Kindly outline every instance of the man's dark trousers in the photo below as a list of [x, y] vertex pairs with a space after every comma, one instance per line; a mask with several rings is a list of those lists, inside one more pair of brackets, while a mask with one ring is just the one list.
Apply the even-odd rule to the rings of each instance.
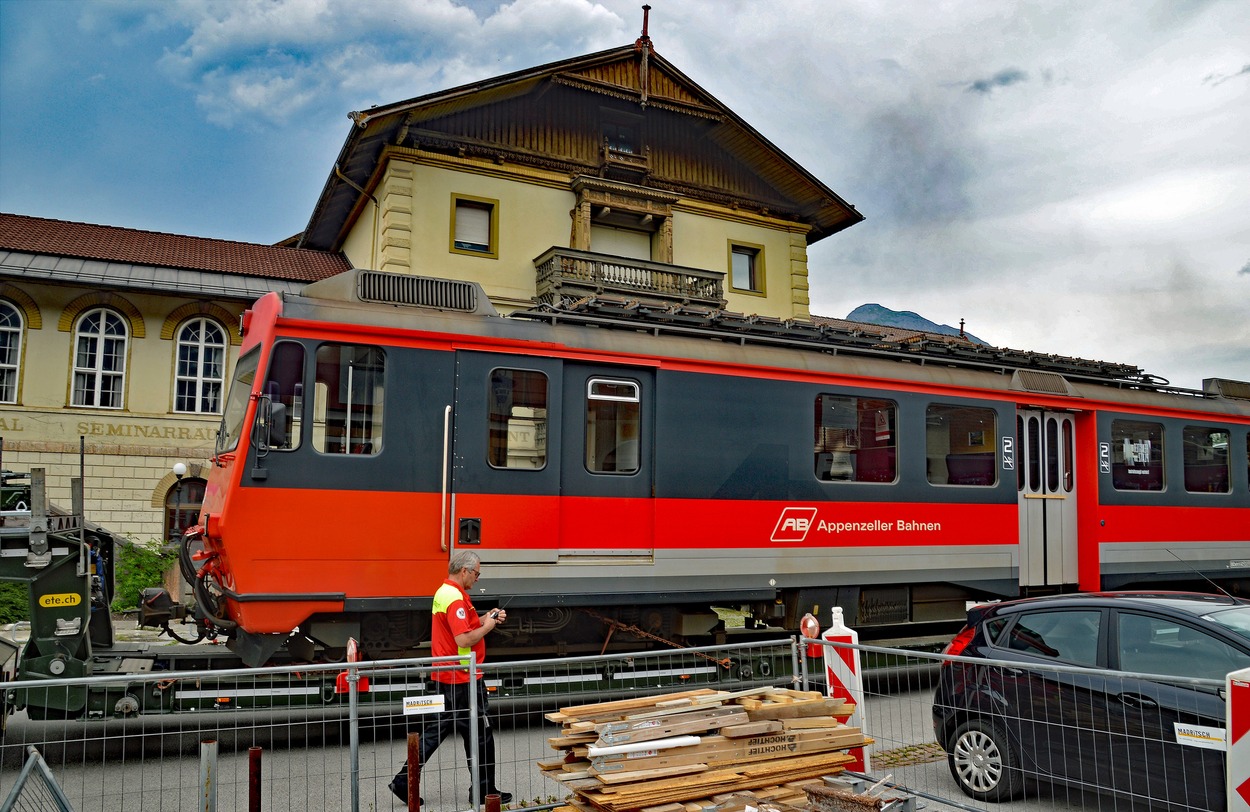
[[[420, 718], [421, 731], [420, 754], [422, 764], [426, 763], [444, 739], [454, 731], [461, 737], [467, 762], [471, 755], [470, 701], [469, 691], [471, 687], [477, 692], [478, 730], [478, 758], [480, 786], [479, 802], [484, 801], [486, 795], [496, 790], [495, 774], [493, 730], [488, 718], [488, 707], [484, 681], [479, 679], [469, 683], [436, 683], [444, 699], [444, 710], [432, 719], [427, 715]], [[408, 766], [406, 763], [395, 778], [395, 785], [406, 792], [408, 778]]]

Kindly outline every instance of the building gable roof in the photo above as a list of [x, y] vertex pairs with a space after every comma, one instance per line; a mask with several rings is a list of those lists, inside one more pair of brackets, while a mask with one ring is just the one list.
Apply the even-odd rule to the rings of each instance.
[[191, 270], [207, 271], [310, 282], [343, 272], [351, 267], [344, 254], [180, 235], [0, 213], [0, 250]]
[[341, 254], [145, 231], [0, 213], [0, 276], [32, 281], [158, 292], [199, 297], [253, 300], [272, 290], [299, 291], [305, 284], [350, 270], [352, 264]]
[[[720, 200], [717, 188], [678, 177], [674, 168], [688, 165], [692, 150], [700, 150], [700, 160], [715, 162], [715, 170], [704, 174], [727, 177], [737, 193], [767, 213], [791, 217], [808, 227], [810, 243], [863, 220], [859, 212], [652, 49], [645, 37], [635, 44], [549, 64], [350, 114], [354, 123], [298, 244], [329, 251], [340, 248], [370, 185], [376, 180], [388, 148], [410, 146], [455, 149], [520, 161], [533, 160], [575, 175], [594, 171], [599, 155], [586, 155], [586, 144], [598, 140], [596, 121], [583, 119], [554, 126], [542, 108], [564, 115], [573, 100], [588, 108], [593, 104], [585, 94], [600, 96], [604, 105], [619, 105], [657, 122], [661, 119], [672, 132], [667, 151], [655, 164], [667, 163], [647, 179], [646, 184], [698, 198]], [[518, 120], [532, 114], [537, 132], [528, 143]], [[580, 144], [570, 131], [582, 129]], [[721, 202], [739, 202], [729, 194]]]

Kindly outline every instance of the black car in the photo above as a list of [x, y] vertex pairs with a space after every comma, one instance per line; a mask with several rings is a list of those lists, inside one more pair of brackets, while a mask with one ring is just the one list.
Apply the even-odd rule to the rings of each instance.
[[[964, 793], [980, 801], [999, 801], [1021, 796], [1032, 783], [1049, 782], [1182, 809], [1217, 810], [1225, 809], [1224, 677], [1250, 665], [1250, 600], [1189, 592], [1076, 594], [1011, 601], [971, 608], [965, 627], [946, 649], [946, 654], [1019, 663], [1020, 668], [953, 661], [942, 663], [933, 709], [935, 737], [947, 753], [951, 773]], [[1220, 680], [1220, 685], [1148, 679], [1129, 673]], [[1047, 670], [1055, 666], [1084, 666], [1102, 671]]]

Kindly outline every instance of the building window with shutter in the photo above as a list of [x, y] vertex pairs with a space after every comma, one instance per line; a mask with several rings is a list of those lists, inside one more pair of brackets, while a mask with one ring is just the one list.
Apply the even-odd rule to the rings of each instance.
[[489, 199], [453, 194], [451, 210], [451, 244], [450, 251], [454, 253], [498, 258], [498, 201]]
[[744, 292], [765, 295], [764, 256], [764, 246], [738, 242], [729, 242], [730, 277], [732, 289], [736, 292]]

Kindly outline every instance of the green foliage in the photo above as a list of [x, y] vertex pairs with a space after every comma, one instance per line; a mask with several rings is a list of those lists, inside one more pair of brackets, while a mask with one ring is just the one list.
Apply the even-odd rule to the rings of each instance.
[[152, 541], [146, 544], [128, 543], [118, 547], [115, 569], [115, 592], [112, 606], [113, 612], [137, 608], [142, 590], [149, 587], [162, 586], [164, 574], [176, 560], [176, 552], [162, 552], [160, 542]]
[[5, 582], [0, 584], [0, 624], [7, 624], [29, 619], [29, 587], [26, 583]]
[[[164, 573], [176, 562], [176, 553], [161, 552], [160, 542], [153, 541], [146, 544], [124, 543], [118, 547], [115, 571], [115, 592], [112, 611], [122, 611], [137, 607], [141, 591], [146, 588], [163, 585]], [[29, 598], [29, 584], [16, 582], [0, 582], [0, 625], [30, 619]]]

